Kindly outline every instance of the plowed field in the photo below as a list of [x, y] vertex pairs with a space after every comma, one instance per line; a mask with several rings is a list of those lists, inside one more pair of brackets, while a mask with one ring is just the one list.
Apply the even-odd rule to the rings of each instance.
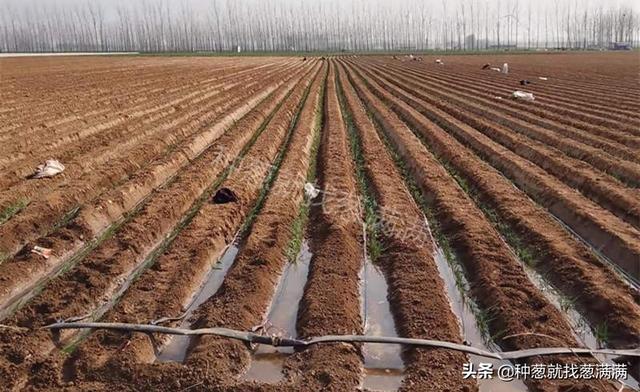
[[[325, 343], [294, 349], [249, 344], [216, 336], [180, 336], [83, 329], [52, 330], [39, 328], [61, 321], [149, 324], [188, 329], [219, 327], [299, 340], [328, 335], [379, 335], [447, 341], [496, 352], [545, 347], [640, 348], [640, 83], [636, 53], [466, 56], [426, 57], [352, 56], [325, 58], [72, 57], [0, 59], [0, 390], [139, 391], [319, 391], [392, 390], [415, 391], [613, 391], [638, 388], [640, 359], [599, 355], [542, 355], [515, 361], [511, 365], [595, 364], [621, 361], [628, 366], [628, 380], [536, 379], [509, 382], [462, 378], [464, 363], [508, 364], [449, 349], [365, 343]], [[65, 171], [50, 178], [30, 178], [35, 169], [49, 158], [64, 163]], [[511, 95], [516, 89], [535, 94], [535, 101], [515, 100]], [[499, 67], [509, 62], [509, 74], [483, 68], [484, 63]], [[48, 258], [32, 250], [50, 248]]]

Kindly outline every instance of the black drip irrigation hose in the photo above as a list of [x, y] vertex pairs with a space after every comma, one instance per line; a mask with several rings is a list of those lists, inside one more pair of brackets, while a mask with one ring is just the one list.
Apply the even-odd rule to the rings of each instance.
[[425, 347], [448, 349], [489, 358], [504, 360], [513, 360], [544, 355], [577, 354], [600, 354], [633, 357], [640, 357], [640, 348], [634, 349], [596, 349], [561, 347], [539, 348], [502, 352], [492, 352], [477, 348], [445, 341], [409, 338], [355, 335], [329, 335], [305, 339], [283, 338], [263, 335], [251, 332], [240, 331], [224, 328], [205, 328], [192, 330], [188, 329], [167, 327], [157, 325], [143, 324], [80, 322], [61, 322], [45, 326], [40, 329], [58, 330], [67, 329], [100, 329], [151, 334], [155, 333], [175, 335], [214, 335], [255, 344], [264, 344], [279, 347], [308, 347], [316, 344], [331, 343], [367, 343], [398, 344]]

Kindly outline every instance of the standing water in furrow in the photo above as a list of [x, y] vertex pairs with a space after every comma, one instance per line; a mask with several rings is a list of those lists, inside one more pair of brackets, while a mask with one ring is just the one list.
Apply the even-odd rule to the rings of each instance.
[[[390, 312], [380, 317], [385, 334], [397, 334], [403, 337], [442, 340], [462, 343], [459, 326], [451, 308], [432, 253], [434, 246], [421, 212], [405, 182], [410, 180], [402, 166], [398, 167], [379, 132], [379, 123], [373, 122], [363, 102], [354, 89], [349, 74], [350, 68], [340, 74], [342, 94], [356, 159], [363, 171], [359, 177], [365, 199], [364, 206], [367, 217], [367, 247], [376, 267], [383, 271], [384, 275], [367, 273], [367, 287], [375, 287], [375, 299], [363, 298]], [[437, 349], [424, 350], [406, 346], [402, 358], [386, 346], [383, 357], [387, 368], [396, 368], [404, 360], [405, 367], [403, 376], [385, 374], [386, 379], [392, 383], [387, 389], [391, 389], [401, 381], [401, 390], [428, 390], [432, 389], [451, 390], [474, 389], [475, 380], [463, 380], [459, 377], [463, 365], [469, 358], [463, 353]], [[365, 381], [366, 386], [372, 384], [377, 380], [369, 375]], [[371, 264], [366, 264], [370, 271], [376, 272]], [[395, 326], [390, 324], [391, 319], [395, 322]]]
[[[179, 326], [179, 328], [189, 329], [191, 324], [188, 320], [195, 310], [209, 298], [216, 293], [222, 283], [227, 272], [233, 264], [239, 249], [235, 241], [229, 245], [229, 246], [214, 268], [213, 267], [205, 283], [191, 303], [185, 311], [183, 320]], [[157, 356], [157, 361], [162, 362], [183, 362], [188, 352], [192, 338], [191, 336], [182, 335], [178, 335], [173, 337]]]
[[[371, 167], [367, 173], [365, 169], [366, 162], [363, 153], [362, 141], [357, 134], [355, 127], [354, 120], [348, 111], [342, 86], [338, 91], [344, 119], [349, 135], [356, 176], [362, 197], [361, 204], [364, 215], [363, 230], [364, 250], [362, 268], [360, 272], [360, 284], [361, 316], [363, 320], [364, 335], [398, 337], [394, 319], [388, 297], [388, 285], [382, 269], [376, 263], [381, 245], [378, 232], [380, 228], [378, 223], [381, 218], [370, 181]], [[365, 343], [362, 348], [364, 363], [364, 372], [363, 387], [368, 389], [389, 391], [398, 389], [402, 384], [404, 368], [404, 363], [402, 357], [402, 347], [398, 345]]]
[[[300, 299], [303, 293], [309, 270], [309, 265], [312, 255], [308, 242], [304, 240], [296, 260], [287, 264], [283, 273], [268, 314], [267, 321], [264, 327], [265, 332], [284, 337], [297, 338], [296, 321]], [[284, 361], [293, 351], [293, 347], [274, 347], [261, 344], [253, 353], [251, 365], [241, 379], [266, 383], [275, 383], [283, 379], [282, 372]]]
[[[228, 189], [236, 196], [234, 202], [224, 203], [217, 201], [218, 195], [214, 196], [213, 201], [204, 205], [187, 227], [183, 230], [170, 247], [156, 262], [153, 267], [146, 271], [127, 292], [120, 303], [107, 315], [106, 319], [126, 319], [127, 315], [134, 314], [138, 317], [143, 313], [150, 320], [181, 315], [205, 283], [213, 265], [219, 259], [242, 226], [251, 216], [260, 198], [261, 191], [270, 183], [277, 167], [274, 162], [286, 145], [290, 127], [301, 98], [310, 82], [308, 77], [319, 68], [315, 66], [293, 90], [275, 113], [244, 157], [219, 187]], [[147, 339], [134, 336], [124, 349], [120, 350], [117, 344], [91, 339], [83, 344], [84, 350], [88, 355], [80, 356], [79, 363], [83, 366], [99, 367], [103, 364], [101, 360], [110, 356], [119, 358], [130, 356], [143, 363], [156, 362], [156, 347]], [[151, 281], [157, 282], [159, 278], [168, 283], [150, 293], [145, 287]], [[170, 340], [163, 335], [156, 338], [157, 345], [162, 346]], [[137, 308], [135, 312], [129, 310], [133, 306]]]
[[[529, 280], [518, 261], [504, 245], [503, 240], [465, 192], [437, 161], [433, 154], [424, 147], [420, 139], [395, 114], [383, 106], [377, 96], [383, 96], [395, 105], [394, 110], [404, 104], [389, 96], [374, 81], [365, 78], [367, 84], [377, 92], [375, 97], [362, 83], [359, 77], [357, 81], [358, 91], [375, 110], [376, 120], [384, 124], [385, 132], [405, 162], [410, 162], [409, 171], [416, 180], [421, 192], [433, 207], [435, 217], [443, 228], [443, 232], [451, 241], [452, 248], [460, 255], [472, 287], [472, 292], [480, 307], [492, 316], [489, 329], [502, 348], [509, 350], [523, 349], [532, 347], [564, 345], [573, 346], [578, 344], [569, 331], [570, 327], [560, 312], [553, 308], [540, 292]], [[534, 380], [530, 378], [525, 381], [530, 388], [540, 390], [562, 389], [569, 386], [595, 390], [610, 390], [609, 386], [601, 382], [589, 380]], [[551, 363], [569, 364], [578, 360], [574, 357], [549, 356], [539, 359], [528, 358], [521, 362], [528, 364]], [[527, 334], [533, 327], [529, 326], [535, 326], [536, 335]], [[423, 118], [417, 113], [416, 118]]]
[[[382, 272], [367, 255], [361, 273], [361, 289], [362, 309], [364, 325], [364, 335], [379, 336], [398, 337], [398, 335], [388, 299], [388, 285]], [[372, 390], [394, 391], [400, 387], [403, 379], [404, 365], [402, 358], [402, 345], [365, 343], [362, 348], [364, 359], [365, 374], [362, 387]]]
[[[534, 285], [544, 294], [548, 301], [561, 311], [565, 316], [572, 328], [573, 335], [580, 344], [590, 349], [612, 348], [608, 345], [609, 333], [606, 322], [600, 325], [594, 330], [589, 324], [588, 320], [582, 315], [578, 311], [575, 304], [576, 298], [568, 297], [562, 294], [541, 275], [528, 265], [525, 264], [525, 271]], [[626, 380], [617, 380], [636, 391], [640, 390], [640, 375], [630, 371]], [[600, 363], [612, 365], [616, 363], [615, 360], [616, 356], [604, 354], [594, 354], [594, 356]]]
[[[191, 316], [194, 311], [217, 293], [225, 278], [229, 269], [234, 263], [240, 247], [235, 239], [225, 250], [219, 260], [219, 264], [212, 268], [203, 284], [188, 307], [186, 312], [180, 317], [184, 317], [182, 323], [183, 327], [189, 328], [192, 324]], [[273, 180], [277, 172], [280, 160], [284, 153], [291, 135], [291, 124], [295, 123], [295, 117], [291, 111], [290, 125], [285, 121], [281, 123], [282, 132], [285, 142], [279, 151], [275, 150], [271, 153], [277, 153], [275, 159], [270, 166], [267, 162], [251, 161], [242, 163], [250, 176], [257, 174], [251, 171], [250, 165], [261, 166], [269, 171], [263, 183], [263, 190], [242, 228], [235, 238], [240, 235], [244, 236], [244, 231], [250, 227]], [[193, 344], [197, 343], [197, 339], [189, 336], [181, 336], [172, 338], [156, 359], [161, 362], [170, 361], [184, 362]], [[220, 199], [216, 200], [217, 194], [214, 198], [214, 203], [222, 205], [232, 201], [236, 198], [235, 193], [228, 188], [222, 188], [229, 191], [219, 193]], [[273, 127], [278, 118], [274, 118], [266, 127]], [[301, 84], [298, 88], [300, 93], [304, 92], [302, 88], [306, 84]], [[291, 102], [295, 103], [295, 96], [287, 97]], [[285, 134], [286, 125], [290, 126]], [[287, 120], [286, 116], [282, 119]]]
[[[463, 286], [469, 284], [461, 273], [458, 278], [447, 258], [445, 251], [440, 247], [436, 245], [434, 255], [441, 277], [443, 278], [452, 309], [459, 320], [465, 342], [470, 346], [488, 351], [501, 351], [500, 347], [490, 341], [486, 331], [481, 331], [480, 321], [472, 308], [475, 306], [463, 291], [467, 291]], [[477, 379], [480, 392], [496, 392], [527, 391], [528, 389], [524, 383], [518, 379], [508, 382], [504, 382], [497, 378]], [[501, 365], [508, 365], [510, 361], [482, 357], [475, 355], [469, 355], [470, 361], [476, 370], [482, 364], [490, 364], [495, 372]]]
[[[300, 126], [313, 128], [305, 138], [309, 153], [305, 160], [306, 164], [294, 170], [307, 168], [306, 178], [307, 182], [304, 186], [305, 196], [298, 209], [298, 215], [290, 226], [291, 238], [286, 253], [288, 261], [280, 278], [278, 285], [267, 312], [265, 321], [257, 328], [263, 333], [287, 337], [297, 338], [296, 322], [299, 305], [308, 276], [310, 262], [313, 255], [308, 241], [305, 237], [306, 224], [308, 220], [310, 206], [319, 191], [314, 188], [308, 188], [316, 179], [316, 169], [317, 151], [320, 140], [320, 130], [323, 120], [320, 108], [324, 93], [324, 86], [318, 85], [309, 100], [309, 108], [300, 121]], [[260, 344], [253, 352], [250, 364], [246, 372], [242, 376], [242, 380], [269, 383], [276, 383], [282, 381], [284, 364], [287, 357], [294, 352], [292, 347], [281, 347], [277, 348]], [[315, 111], [308, 111], [314, 108], [311, 104], [315, 105]], [[313, 113], [314, 117], [310, 118]]]
[[[305, 94], [296, 97], [300, 107], [290, 127], [290, 140], [281, 153], [276, 164], [279, 168], [270, 187], [265, 189], [263, 198], [252, 222], [247, 228], [248, 232], [237, 258], [218, 291], [198, 309], [194, 327], [224, 327], [240, 330], [270, 333], [264, 321], [282, 272], [286, 266], [287, 250], [292, 238], [292, 227], [298, 215], [298, 207], [304, 199], [304, 190], [316, 127], [320, 98], [320, 92], [325, 73], [318, 69], [314, 77], [307, 80], [310, 85]], [[194, 339], [185, 364], [197, 368], [206, 368], [218, 377], [241, 377], [252, 364], [251, 351], [241, 342], [209, 336]], [[264, 376], [276, 381], [280, 378], [280, 368], [271, 368]]]

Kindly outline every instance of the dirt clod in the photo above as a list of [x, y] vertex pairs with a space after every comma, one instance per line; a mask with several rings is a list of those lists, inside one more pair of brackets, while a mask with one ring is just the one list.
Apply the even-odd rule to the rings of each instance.
[[228, 203], [237, 202], [238, 198], [235, 192], [228, 188], [220, 188], [215, 194], [213, 198], [213, 203], [216, 204], [224, 204]]

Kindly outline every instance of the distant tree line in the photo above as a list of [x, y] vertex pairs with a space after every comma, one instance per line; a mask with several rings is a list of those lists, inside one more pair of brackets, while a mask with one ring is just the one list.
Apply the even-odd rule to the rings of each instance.
[[60, 4], [45, 1], [40, 4], [0, 0], [0, 52], [125, 51], [161, 52], [174, 51], [236, 51], [238, 47], [244, 51], [322, 51], [425, 50], [430, 49], [453, 50], [480, 50], [500, 48], [604, 48], [615, 42], [628, 42], [636, 47], [640, 39], [640, 15], [631, 6], [594, 4], [588, 6], [582, 1], [557, 2], [544, 6], [530, 0], [523, 5], [517, 0], [443, 0], [436, 9], [419, 0], [389, 1], [348, 0], [283, 2], [246, 0], [210, 0], [206, 5], [164, 0], [138, 0], [106, 6], [96, 1], [80, 1]]

